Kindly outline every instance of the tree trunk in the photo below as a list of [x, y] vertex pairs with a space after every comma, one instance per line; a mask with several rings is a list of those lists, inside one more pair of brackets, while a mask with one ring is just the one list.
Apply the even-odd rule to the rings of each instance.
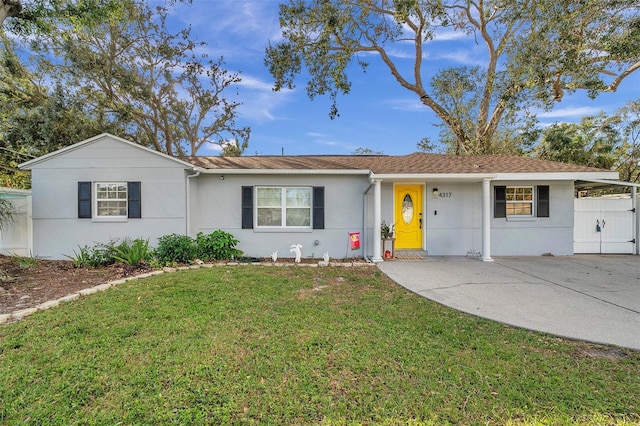
[[2, 27], [6, 18], [13, 17], [18, 17], [22, 10], [22, 6], [19, 0], [0, 0], [0, 27]]

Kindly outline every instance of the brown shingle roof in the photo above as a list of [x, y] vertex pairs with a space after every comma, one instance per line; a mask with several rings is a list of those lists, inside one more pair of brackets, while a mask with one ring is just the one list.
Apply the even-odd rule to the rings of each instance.
[[565, 172], [602, 172], [608, 170], [510, 155], [473, 155], [459, 156], [439, 154], [414, 153], [402, 156], [370, 155], [326, 156], [322, 155], [290, 156], [204, 157], [188, 157], [181, 159], [196, 166], [206, 169], [232, 169], [307, 170], [370, 170], [377, 174], [447, 174], [484, 173], [542, 173]]

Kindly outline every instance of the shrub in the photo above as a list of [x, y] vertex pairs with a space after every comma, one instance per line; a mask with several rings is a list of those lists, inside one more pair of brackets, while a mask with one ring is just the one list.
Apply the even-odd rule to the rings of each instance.
[[152, 256], [152, 251], [149, 247], [149, 241], [139, 238], [132, 241], [126, 237], [121, 243], [112, 245], [110, 249], [113, 254], [113, 258], [116, 260], [131, 266], [137, 266], [144, 262], [148, 262]]
[[162, 236], [158, 240], [158, 245], [155, 251], [155, 257], [160, 264], [164, 265], [176, 262], [177, 263], [190, 263], [196, 256], [196, 247], [192, 238], [186, 235], [171, 234]]
[[217, 230], [209, 234], [198, 232], [196, 239], [196, 257], [204, 261], [217, 260], [225, 260], [242, 255], [241, 251], [234, 247], [239, 243], [232, 234], [219, 230]]
[[36, 266], [37, 262], [37, 256], [35, 256], [30, 252], [29, 256], [23, 256], [14, 254], [14, 257], [15, 261], [21, 269], [29, 269]]
[[79, 252], [74, 251], [74, 256], [66, 255], [64, 256], [71, 259], [76, 267], [96, 267], [109, 265], [115, 262], [114, 254], [112, 249], [114, 242], [106, 244], [97, 244], [92, 247], [86, 245], [84, 246], [79, 246]]

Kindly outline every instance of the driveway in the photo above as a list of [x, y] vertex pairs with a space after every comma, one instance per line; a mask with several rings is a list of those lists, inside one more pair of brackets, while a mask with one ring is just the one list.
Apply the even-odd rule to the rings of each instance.
[[442, 304], [471, 314], [523, 328], [545, 332], [564, 337], [640, 350], [640, 256], [624, 255], [576, 255], [565, 257], [506, 257], [494, 258], [494, 262], [486, 262], [460, 257], [430, 257], [421, 261], [388, 261], [378, 264], [379, 269], [397, 283], [418, 294]]

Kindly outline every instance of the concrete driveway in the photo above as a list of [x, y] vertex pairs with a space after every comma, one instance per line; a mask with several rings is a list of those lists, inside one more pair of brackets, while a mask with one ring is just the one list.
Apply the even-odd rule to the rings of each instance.
[[577, 255], [568, 257], [496, 257], [492, 263], [459, 257], [430, 257], [421, 261], [388, 261], [378, 264], [379, 269], [397, 283], [422, 296], [458, 310], [518, 327], [545, 332], [564, 337], [640, 350], [640, 256], [622, 255]]

